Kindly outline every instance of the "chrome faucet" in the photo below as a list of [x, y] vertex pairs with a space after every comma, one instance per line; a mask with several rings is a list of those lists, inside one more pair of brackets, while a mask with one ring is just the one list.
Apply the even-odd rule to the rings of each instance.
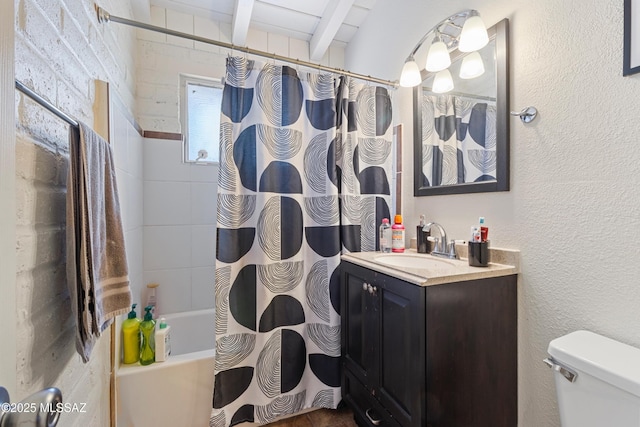
[[454, 259], [458, 258], [455, 245], [455, 239], [448, 243], [446, 233], [443, 227], [439, 224], [434, 222], [430, 222], [423, 227], [423, 232], [429, 232], [434, 225], [437, 228], [440, 235], [440, 238], [434, 238], [430, 236], [429, 239], [434, 242], [434, 247], [431, 253], [432, 255]]

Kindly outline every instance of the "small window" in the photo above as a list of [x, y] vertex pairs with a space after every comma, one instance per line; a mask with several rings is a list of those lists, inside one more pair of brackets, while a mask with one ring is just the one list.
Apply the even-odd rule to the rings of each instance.
[[219, 155], [219, 135], [221, 106], [223, 87], [220, 81], [182, 76], [182, 80], [184, 91], [182, 114], [183, 127], [185, 134], [185, 150], [184, 158], [185, 162], [210, 163], [217, 163]]

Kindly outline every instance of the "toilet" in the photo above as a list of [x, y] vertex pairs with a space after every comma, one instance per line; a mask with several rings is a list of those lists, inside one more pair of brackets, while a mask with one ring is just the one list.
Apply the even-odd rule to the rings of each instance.
[[591, 332], [580, 330], [552, 340], [548, 347], [549, 358], [543, 361], [553, 369], [562, 427], [600, 427], [604, 426], [627, 427], [640, 427], [640, 349], [630, 346]]

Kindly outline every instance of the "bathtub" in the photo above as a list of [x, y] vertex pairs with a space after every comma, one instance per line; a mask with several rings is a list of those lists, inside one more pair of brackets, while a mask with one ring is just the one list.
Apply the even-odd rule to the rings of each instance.
[[172, 427], [176, 426], [201, 427], [208, 427], [212, 406], [212, 398], [214, 375], [215, 316], [214, 309], [164, 315], [167, 323], [171, 328], [171, 354], [166, 362], [157, 362], [147, 366], [135, 365], [120, 365], [116, 375], [117, 427]]

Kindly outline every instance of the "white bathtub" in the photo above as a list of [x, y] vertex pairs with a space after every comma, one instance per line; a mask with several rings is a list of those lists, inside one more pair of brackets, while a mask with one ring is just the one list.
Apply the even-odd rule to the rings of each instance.
[[212, 398], [214, 375], [215, 312], [211, 309], [160, 316], [165, 318], [170, 328], [172, 353], [165, 362], [157, 362], [147, 366], [133, 365], [121, 365], [116, 376], [117, 404], [117, 427], [204, 427], [208, 426], [212, 407]]

